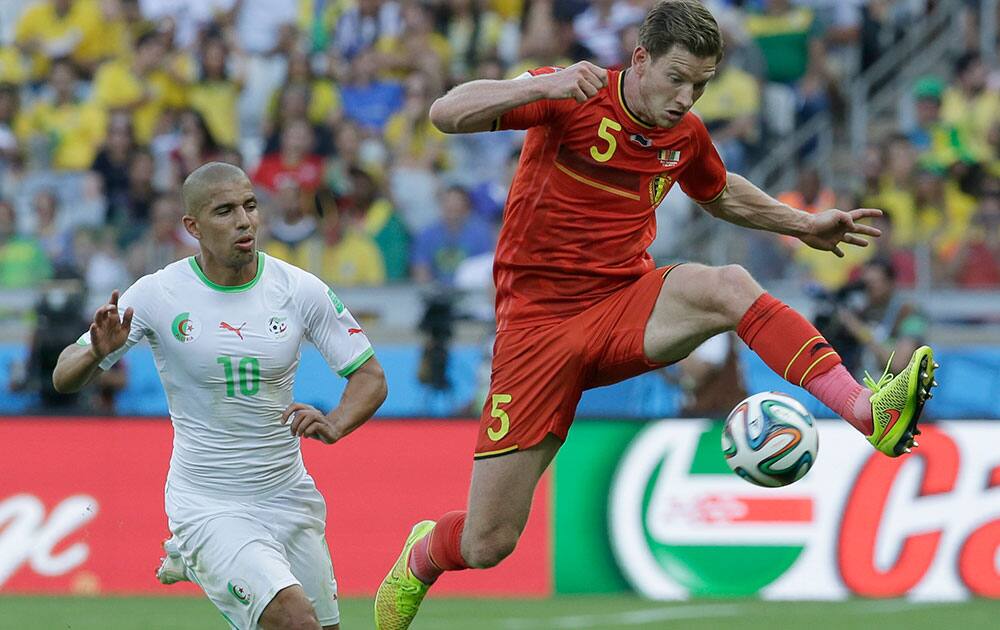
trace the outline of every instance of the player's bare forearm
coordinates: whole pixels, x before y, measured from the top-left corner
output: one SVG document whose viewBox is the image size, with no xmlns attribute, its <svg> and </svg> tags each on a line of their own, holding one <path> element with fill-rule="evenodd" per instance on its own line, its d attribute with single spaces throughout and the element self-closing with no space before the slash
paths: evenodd
<svg viewBox="0 0 1000 630">
<path fill-rule="evenodd" d="M 504 114 L 522 105 L 545 99 L 573 99 L 581 103 L 596 95 L 607 83 L 607 70 L 586 61 L 580 61 L 558 72 L 521 77 L 510 80 L 475 80 L 456 87 L 433 103 L 430 110 L 430 120 L 443 133 L 471 133 L 491 130 L 494 121 Z"/>
<path fill-rule="evenodd" d="M 89 329 L 90 344 L 71 344 L 61 353 L 52 376 L 54 388 L 61 393 L 72 393 L 78 391 L 92 380 L 97 373 L 101 361 L 110 354 L 123 346 L 127 341 L 134 312 L 132 307 L 126 308 L 122 317 L 119 317 L 118 305 L 119 293 L 116 289 L 111 295 L 109 302 L 98 308 Z"/>
<path fill-rule="evenodd" d="M 333 420 L 338 440 L 352 432 L 372 417 L 387 397 L 388 389 L 384 373 L 376 358 L 372 357 L 348 377 L 348 381 L 338 406 L 328 414 Z"/>
<path fill-rule="evenodd" d="M 882 210 L 870 208 L 862 208 L 845 211 L 837 209 L 827 209 L 811 214 L 780 203 L 739 175 L 727 173 L 727 188 L 717 200 L 703 206 L 712 215 L 738 225 L 797 237 L 808 246 L 823 251 L 830 251 L 840 258 L 845 255 L 839 245 L 846 244 L 867 248 L 869 242 L 861 236 L 878 237 L 882 234 L 878 228 L 860 223 L 861 220 L 881 216 Z"/>
<path fill-rule="evenodd" d="M 544 82 L 540 83 L 541 77 L 509 80 L 477 80 L 459 85 L 435 101 L 430 108 L 430 120 L 443 133 L 471 133 L 491 130 L 494 121 L 503 114 L 519 106 L 545 98 Z"/>
<path fill-rule="evenodd" d="M 715 217 L 740 226 L 799 237 L 808 234 L 811 227 L 811 214 L 791 207 L 778 201 L 741 176 L 728 172 L 726 189 L 717 200 L 702 207 Z"/>
<path fill-rule="evenodd" d="M 94 353 L 92 345 L 72 344 L 63 350 L 58 359 L 52 377 L 54 388 L 60 393 L 67 394 L 77 392 L 89 383 L 101 371 L 99 366 L 103 358 Z"/>
</svg>

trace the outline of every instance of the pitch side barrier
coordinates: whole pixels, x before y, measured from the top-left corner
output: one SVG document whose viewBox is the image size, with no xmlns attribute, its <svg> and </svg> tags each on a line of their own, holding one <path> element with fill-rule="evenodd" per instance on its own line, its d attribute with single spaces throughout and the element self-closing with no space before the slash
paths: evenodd
<svg viewBox="0 0 1000 630">
<path fill-rule="evenodd" d="M 817 463 L 805 478 L 783 489 L 758 488 L 731 474 L 720 452 L 721 423 L 704 420 L 641 421 L 614 419 L 579 421 L 538 490 L 525 534 L 514 554 L 494 570 L 460 572 L 437 586 L 447 595 L 543 597 L 556 593 L 617 593 L 633 591 L 661 599 L 718 596 L 835 600 L 850 597 L 900 597 L 953 600 L 1000 596 L 1000 575 L 996 561 L 1000 540 L 1000 425 L 984 421 L 940 422 L 926 426 L 914 455 L 892 460 L 877 453 L 845 422 L 819 421 L 820 443 Z M 189 595 L 198 591 L 185 583 L 164 588 L 153 577 L 167 529 L 162 497 L 173 433 L 164 418 L 95 419 L 30 417 L 0 419 L 0 593 L 91 593 Z M 414 523 L 465 504 L 477 420 L 398 419 L 372 423 L 331 447 L 304 440 L 304 459 L 328 503 L 328 536 L 343 595 L 372 595 L 398 550 L 398 541 Z M 385 471 L 409 471 L 405 488 Z"/>
</svg>

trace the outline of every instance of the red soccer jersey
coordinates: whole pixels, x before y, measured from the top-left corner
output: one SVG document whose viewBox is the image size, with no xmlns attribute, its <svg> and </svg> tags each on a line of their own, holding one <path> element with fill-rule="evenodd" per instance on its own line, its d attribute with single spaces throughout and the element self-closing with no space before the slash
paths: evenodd
<svg viewBox="0 0 1000 630">
<path fill-rule="evenodd" d="M 265 188 L 270 192 L 275 192 L 280 188 L 289 184 L 297 185 L 302 191 L 313 192 L 322 184 L 323 167 L 323 159 L 317 155 L 308 155 L 297 165 L 288 165 L 283 162 L 280 153 L 273 153 L 264 156 L 253 176 L 253 181 Z"/>
<path fill-rule="evenodd" d="M 511 187 L 498 243 L 494 270 L 498 330 L 513 329 L 553 323 L 571 317 L 619 290 L 655 266 L 647 251 L 656 234 L 655 209 L 675 181 L 695 201 L 703 203 L 716 199 L 726 188 L 726 170 L 701 120 L 690 112 L 672 129 L 647 126 L 625 106 L 622 94 L 625 72 L 610 71 L 606 88 L 582 104 L 571 99 L 538 101 L 518 107 L 500 117 L 496 129 L 529 129 Z M 531 71 L 534 75 L 555 72 L 554 67 Z"/>
</svg>

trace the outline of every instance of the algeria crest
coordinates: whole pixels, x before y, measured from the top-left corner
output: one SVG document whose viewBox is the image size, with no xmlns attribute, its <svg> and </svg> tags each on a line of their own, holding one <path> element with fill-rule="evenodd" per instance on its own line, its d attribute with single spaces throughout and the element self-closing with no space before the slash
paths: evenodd
<svg viewBox="0 0 1000 630">
<path fill-rule="evenodd" d="M 189 312 L 184 312 L 177 315 L 174 319 L 171 325 L 171 331 L 176 340 L 182 343 L 187 343 L 195 340 L 201 332 L 201 328 L 197 321 L 191 317 Z"/>
</svg>

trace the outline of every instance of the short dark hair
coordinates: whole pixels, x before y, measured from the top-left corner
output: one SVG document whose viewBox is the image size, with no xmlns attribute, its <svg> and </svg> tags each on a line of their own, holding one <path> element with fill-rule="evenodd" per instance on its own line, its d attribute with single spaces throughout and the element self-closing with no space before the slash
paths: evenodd
<svg viewBox="0 0 1000 630">
<path fill-rule="evenodd" d="M 722 59 L 724 47 L 722 36 L 717 23 L 709 10 L 699 0 L 661 0 L 647 14 L 639 29 L 638 44 L 647 50 L 653 60 L 670 51 L 676 44 L 698 57 L 715 57 L 717 62 Z"/>
<path fill-rule="evenodd" d="M 867 262 L 865 267 L 879 270 L 891 282 L 895 282 L 896 278 L 896 270 L 894 264 L 890 259 L 883 257 L 878 257 Z"/>
<path fill-rule="evenodd" d="M 978 51 L 967 51 L 957 58 L 954 65 L 954 71 L 956 75 L 961 76 L 971 67 L 975 64 L 981 61 L 981 56 Z"/>
</svg>

